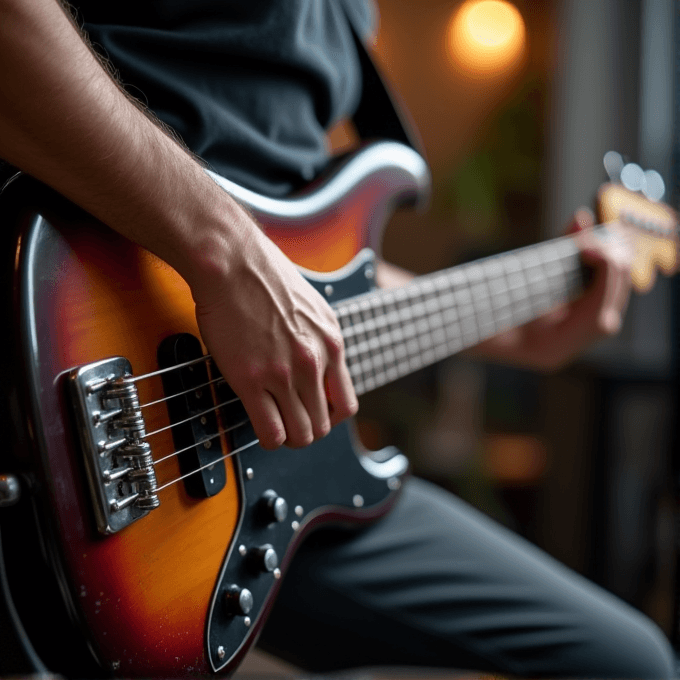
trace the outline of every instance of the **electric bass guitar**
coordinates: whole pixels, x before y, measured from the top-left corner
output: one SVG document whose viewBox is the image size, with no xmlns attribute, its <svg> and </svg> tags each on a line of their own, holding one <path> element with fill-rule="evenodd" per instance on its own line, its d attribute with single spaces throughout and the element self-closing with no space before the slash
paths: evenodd
<svg viewBox="0 0 680 680">
<path fill-rule="evenodd" d="M 408 466 L 405 457 L 392 447 L 374 453 L 361 450 L 348 423 L 306 449 L 268 452 L 260 448 L 240 401 L 220 375 L 201 343 L 188 287 L 175 271 L 151 254 L 124 239 L 34 180 L 20 175 L 0 195 L 0 205 L 10 267 L 5 281 L 11 354 L 5 370 L 8 410 L 12 412 L 13 452 L 0 459 L 5 482 L 20 480 L 3 500 L 35 504 L 45 561 L 56 578 L 62 604 L 104 673 L 130 677 L 201 675 L 233 671 L 260 631 L 295 548 L 312 528 L 329 522 L 358 523 L 376 519 L 391 508 Z M 422 203 L 428 197 L 429 177 L 425 163 L 411 148 L 383 141 L 360 149 L 314 189 L 285 201 L 262 197 L 214 175 L 215 181 L 251 210 L 261 225 L 333 307 L 343 329 L 348 367 L 359 395 L 544 314 L 581 293 L 585 274 L 574 238 L 565 237 L 420 277 L 402 289 L 376 290 L 374 255 L 365 245 L 375 244 L 384 222 L 397 205 Z M 606 223 L 596 228 L 638 244 L 633 281 L 640 291 L 651 287 L 657 268 L 670 275 L 677 268 L 677 225 L 672 210 L 609 184 L 599 195 Z M 70 643 L 59 642 L 66 657 Z"/>
</svg>

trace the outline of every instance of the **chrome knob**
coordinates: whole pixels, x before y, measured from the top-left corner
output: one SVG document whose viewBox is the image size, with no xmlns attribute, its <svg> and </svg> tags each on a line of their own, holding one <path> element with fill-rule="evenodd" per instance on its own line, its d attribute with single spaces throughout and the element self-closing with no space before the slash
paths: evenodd
<svg viewBox="0 0 680 680">
<path fill-rule="evenodd" d="M 240 588 L 238 585 L 234 584 L 225 591 L 224 600 L 228 612 L 233 615 L 240 615 L 245 616 L 251 611 L 254 603 L 252 594 L 250 590 L 246 588 Z"/>
<path fill-rule="evenodd" d="M 278 566 L 278 556 L 273 547 L 269 544 L 265 544 L 257 548 L 251 549 L 251 557 L 253 566 L 257 571 L 266 572 L 273 572 Z"/>
<path fill-rule="evenodd" d="M 265 519 L 267 523 L 278 522 L 282 522 L 286 519 L 288 511 L 288 505 L 285 499 L 277 494 L 274 490 L 268 489 L 263 493 L 261 501 Z"/>
</svg>

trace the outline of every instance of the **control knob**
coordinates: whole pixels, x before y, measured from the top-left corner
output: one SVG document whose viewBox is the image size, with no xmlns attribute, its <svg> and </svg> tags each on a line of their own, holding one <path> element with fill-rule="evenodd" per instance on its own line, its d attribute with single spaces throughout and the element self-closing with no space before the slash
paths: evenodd
<svg viewBox="0 0 680 680">
<path fill-rule="evenodd" d="M 250 560 L 252 565 L 255 570 L 263 572 L 273 572 L 278 566 L 278 556 L 272 545 L 269 544 L 265 544 L 259 547 L 253 548 L 250 552 Z"/>
<path fill-rule="evenodd" d="M 227 609 L 230 614 L 244 616 L 251 612 L 253 605 L 253 597 L 251 591 L 246 588 L 242 588 L 235 584 L 233 584 L 225 591 L 224 600 Z"/>
<path fill-rule="evenodd" d="M 288 511 L 288 505 L 285 499 L 277 494 L 274 490 L 268 488 L 262 495 L 261 502 L 264 518 L 267 523 L 278 522 L 282 522 L 286 519 Z"/>
</svg>

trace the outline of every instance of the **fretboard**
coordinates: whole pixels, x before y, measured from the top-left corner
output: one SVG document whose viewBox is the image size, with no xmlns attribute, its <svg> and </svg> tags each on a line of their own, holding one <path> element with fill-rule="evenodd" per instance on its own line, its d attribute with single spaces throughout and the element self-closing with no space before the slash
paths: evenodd
<svg viewBox="0 0 680 680">
<path fill-rule="evenodd" d="M 571 236 L 557 239 L 419 277 L 403 288 L 377 290 L 337 303 L 334 307 L 341 325 L 346 349 L 346 359 L 357 394 L 362 394 L 479 343 L 501 332 L 521 325 L 578 296 L 583 287 L 583 271 L 577 246 Z"/>
</svg>

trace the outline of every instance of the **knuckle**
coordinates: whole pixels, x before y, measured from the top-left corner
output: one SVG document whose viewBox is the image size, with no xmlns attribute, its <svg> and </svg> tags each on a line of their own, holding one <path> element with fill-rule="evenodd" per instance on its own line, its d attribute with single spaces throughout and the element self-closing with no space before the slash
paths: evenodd
<svg viewBox="0 0 680 680">
<path fill-rule="evenodd" d="M 357 399 L 346 399 L 340 404 L 336 406 L 335 411 L 337 417 L 341 420 L 354 416 L 358 412 L 359 406 Z"/>
<path fill-rule="evenodd" d="M 260 386 L 265 382 L 266 370 L 262 364 L 252 363 L 244 365 L 243 369 L 243 376 L 244 376 L 246 385 L 250 387 Z"/>
<path fill-rule="evenodd" d="M 292 385 L 293 371 L 291 366 L 284 362 L 277 362 L 272 364 L 269 371 L 272 381 L 276 384 L 288 388 Z"/>
<path fill-rule="evenodd" d="M 316 438 L 319 439 L 324 437 L 329 434 L 331 428 L 331 424 L 329 419 L 325 419 L 325 420 L 318 424 L 316 428 Z"/>
<path fill-rule="evenodd" d="M 326 339 L 326 345 L 329 356 L 334 360 L 337 360 L 342 354 L 344 350 L 344 339 L 339 329 L 332 331 L 334 332 L 329 333 Z"/>
<path fill-rule="evenodd" d="M 286 441 L 286 434 L 282 429 L 271 425 L 264 428 L 260 433 L 256 430 L 260 445 L 267 450 L 274 450 L 280 447 Z"/>
<path fill-rule="evenodd" d="M 318 375 L 322 373 L 322 356 L 319 346 L 308 340 L 299 340 L 296 353 L 299 366 L 304 370 L 314 375 Z"/>
<path fill-rule="evenodd" d="M 275 450 L 278 446 L 275 439 L 263 436 L 258 436 L 259 444 L 263 449 L 271 451 Z"/>
<path fill-rule="evenodd" d="M 300 432 L 288 438 L 287 445 L 292 448 L 303 448 L 312 444 L 314 440 L 314 435 L 310 428 L 309 430 L 300 431 Z"/>
</svg>

